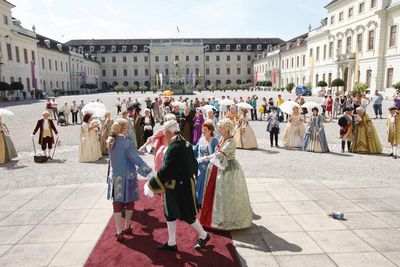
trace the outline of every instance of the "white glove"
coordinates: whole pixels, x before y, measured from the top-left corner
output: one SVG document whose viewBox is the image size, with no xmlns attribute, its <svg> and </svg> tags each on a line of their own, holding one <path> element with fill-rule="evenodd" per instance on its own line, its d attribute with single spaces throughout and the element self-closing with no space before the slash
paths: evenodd
<svg viewBox="0 0 400 267">
<path fill-rule="evenodd" d="M 144 195 L 148 197 L 153 198 L 154 196 L 154 192 L 152 191 L 151 190 L 148 185 L 148 182 L 146 182 L 144 186 Z"/>
<path fill-rule="evenodd" d="M 144 144 L 144 145 L 140 147 L 138 151 L 140 151 L 138 152 L 143 154 L 146 153 L 146 144 Z"/>
</svg>

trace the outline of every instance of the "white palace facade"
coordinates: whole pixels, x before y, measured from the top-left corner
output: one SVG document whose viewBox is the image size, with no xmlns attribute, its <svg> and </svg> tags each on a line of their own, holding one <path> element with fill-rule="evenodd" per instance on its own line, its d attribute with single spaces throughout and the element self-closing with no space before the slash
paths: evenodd
<svg viewBox="0 0 400 267">
<path fill-rule="evenodd" d="M 366 83 L 371 90 L 377 89 L 382 90 L 391 88 L 393 84 L 400 81 L 400 0 L 334 0 L 326 5 L 327 17 L 321 22 L 321 26 L 310 31 L 306 34 L 269 49 L 259 54 L 254 62 L 253 71 L 257 74 L 258 80 L 269 80 L 277 87 L 283 87 L 292 81 L 296 86 L 309 85 L 316 88 L 319 81 L 324 80 L 330 85 L 335 78 L 342 78 L 345 82 L 347 91 L 351 90 L 353 85 L 357 82 Z"/>
</svg>

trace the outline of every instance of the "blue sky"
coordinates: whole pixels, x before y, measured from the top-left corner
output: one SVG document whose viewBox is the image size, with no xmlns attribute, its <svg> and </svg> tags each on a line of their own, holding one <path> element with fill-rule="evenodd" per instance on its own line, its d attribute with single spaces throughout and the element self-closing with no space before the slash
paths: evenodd
<svg viewBox="0 0 400 267">
<path fill-rule="evenodd" d="M 176 27 L 179 26 L 182 36 L 189 38 L 199 38 L 206 37 L 210 38 L 227 37 L 276 37 L 286 40 L 306 32 L 309 24 L 316 28 L 324 17 L 326 13 L 323 7 L 329 0 L 234 0 L 165 0 L 161 1 L 149 0 L 80 0 L 8 0 L 17 6 L 13 10 L 13 16 L 21 20 L 23 26 L 30 29 L 34 25 L 39 33 L 62 42 L 72 39 L 129 38 L 178 38 Z"/>
</svg>

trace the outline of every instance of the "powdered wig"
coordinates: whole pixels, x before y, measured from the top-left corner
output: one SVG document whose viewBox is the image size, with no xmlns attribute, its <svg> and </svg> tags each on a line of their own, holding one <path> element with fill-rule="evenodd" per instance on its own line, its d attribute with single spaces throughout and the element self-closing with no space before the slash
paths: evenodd
<svg viewBox="0 0 400 267">
<path fill-rule="evenodd" d="M 163 133 L 167 132 L 168 131 L 172 133 L 176 133 L 180 131 L 179 125 L 175 120 L 171 120 L 166 122 L 165 122 L 162 128 Z"/>
<path fill-rule="evenodd" d="M 164 117 L 164 120 L 165 122 L 173 120 L 176 121 L 176 117 L 175 115 L 171 113 L 167 113 Z"/>
<path fill-rule="evenodd" d="M 218 125 L 218 127 L 225 130 L 228 136 L 232 136 L 234 131 L 234 124 L 231 120 L 226 118 L 219 121 L 217 125 Z"/>
<path fill-rule="evenodd" d="M 356 112 L 365 112 L 364 108 L 362 107 L 357 107 L 356 110 Z"/>
<path fill-rule="evenodd" d="M 116 120 L 111 127 L 111 135 L 108 137 L 107 142 L 107 148 L 110 149 L 112 148 L 115 142 L 115 137 L 125 132 L 128 127 L 128 120 L 127 120 L 123 118 L 120 118 Z"/>
</svg>

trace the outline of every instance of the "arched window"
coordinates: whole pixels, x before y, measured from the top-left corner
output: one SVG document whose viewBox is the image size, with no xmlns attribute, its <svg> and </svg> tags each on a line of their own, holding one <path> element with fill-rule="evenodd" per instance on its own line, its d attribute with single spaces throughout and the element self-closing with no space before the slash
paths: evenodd
<svg viewBox="0 0 400 267">
<path fill-rule="evenodd" d="M 239 84 L 239 86 L 242 82 L 239 78 L 237 81 L 236 79 L 236 84 Z"/>
<path fill-rule="evenodd" d="M 150 82 L 149 81 L 145 81 L 144 83 L 144 87 L 145 86 L 149 88 L 150 86 Z"/>
<path fill-rule="evenodd" d="M 211 81 L 210 80 L 206 80 L 206 86 L 207 86 L 211 85 Z"/>
<path fill-rule="evenodd" d="M 134 86 L 135 84 L 138 88 L 140 85 L 139 81 L 135 81 L 134 84 Z"/>
<path fill-rule="evenodd" d="M 113 87 L 117 86 L 118 84 L 118 82 L 114 81 L 113 83 Z"/>
<path fill-rule="evenodd" d="M 108 88 L 108 83 L 106 82 L 102 82 L 102 89 L 104 90 Z"/>
<path fill-rule="evenodd" d="M 252 80 L 249 79 L 245 82 L 248 83 L 252 83 Z"/>
<path fill-rule="evenodd" d="M 128 86 L 129 84 L 129 82 L 125 81 L 123 83 L 124 86 Z"/>
<path fill-rule="evenodd" d="M 232 83 L 230 79 L 229 79 L 227 80 L 226 81 L 227 86 L 228 85 Z"/>
<path fill-rule="evenodd" d="M 217 85 L 221 84 L 221 81 L 220 80 L 216 80 L 215 84 L 219 84 Z"/>
</svg>

